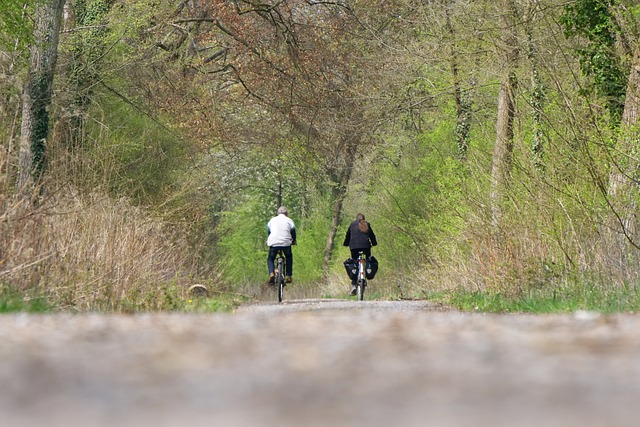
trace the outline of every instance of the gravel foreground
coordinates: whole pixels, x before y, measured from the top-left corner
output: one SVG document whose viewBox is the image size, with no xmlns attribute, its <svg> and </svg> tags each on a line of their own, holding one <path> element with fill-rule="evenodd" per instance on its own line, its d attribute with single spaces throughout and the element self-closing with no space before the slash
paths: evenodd
<svg viewBox="0 0 640 427">
<path fill-rule="evenodd" d="M 145 314 L 137 315 L 65 314 L 43 315 L 13 314 L 0 316 L 0 426 L 100 426 L 162 427 L 167 426 L 382 426 L 523 426 L 568 427 L 637 426 L 640 413 L 640 318 L 635 315 L 604 316 L 592 313 L 541 316 L 468 314 L 445 310 L 428 302 L 321 301 L 302 300 L 244 306 L 230 314 Z"/>
</svg>

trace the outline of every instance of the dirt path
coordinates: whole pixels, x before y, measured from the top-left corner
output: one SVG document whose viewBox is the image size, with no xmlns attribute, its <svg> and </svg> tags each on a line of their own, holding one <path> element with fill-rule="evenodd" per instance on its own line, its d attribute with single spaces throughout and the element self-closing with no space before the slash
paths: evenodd
<svg viewBox="0 0 640 427">
<path fill-rule="evenodd" d="M 638 425 L 640 388 L 640 317 L 634 315 L 600 316 L 588 313 L 548 316 L 465 314 L 444 310 L 427 302 L 304 301 L 245 306 L 231 314 L 201 315 L 161 314 L 137 315 L 0 315 L 0 424 L 8 426 L 189 426 L 502 426 L 589 427 Z"/>
</svg>

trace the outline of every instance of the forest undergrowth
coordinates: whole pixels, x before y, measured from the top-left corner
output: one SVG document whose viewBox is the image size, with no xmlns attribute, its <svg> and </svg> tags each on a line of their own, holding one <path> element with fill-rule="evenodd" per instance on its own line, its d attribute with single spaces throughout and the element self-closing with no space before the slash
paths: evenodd
<svg viewBox="0 0 640 427">
<path fill-rule="evenodd" d="M 194 284 L 204 285 L 210 293 L 218 295 L 218 300 L 210 303 L 213 311 L 233 306 L 234 297 L 227 293 L 216 275 L 198 264 L 198 251 L 188 239 L 189 230 L 170 224 L 162 218 L 130 203 L 124 198 L 114 199 L 99 191 L 89 194 L 82 194 L 69 185 L 41 198 L 37 206 L 25 208 L 20 201 L 4 196 L 0 230 L 3 238 L 0 242 L 0 311 L 12 311 L 16 310 L 85 312 L 89 311 L 122 312 L 192 310 L 196 307 L 189 289 Z"/>
</svg>

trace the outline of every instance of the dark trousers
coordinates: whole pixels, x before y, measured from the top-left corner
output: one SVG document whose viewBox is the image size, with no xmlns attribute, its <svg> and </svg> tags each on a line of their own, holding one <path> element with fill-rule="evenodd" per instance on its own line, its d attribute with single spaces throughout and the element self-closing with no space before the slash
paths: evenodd
<svg viewBox="0 0 640 427">
<path fill-rule="evenodd" d="M 269 271 L 269 275 L 270 274 L 274 273 L 275 268 L 274 263 L 276 257 L 276 253 L 280 250 L 282 250 L 285 256 L 286 260 L 286 272 L 285 276 L 293 276 L 292 272 L 293 270 L 293 258 L 292 253 L 291 246 L 273 246 L 269 248 L 269 252 L 267 262 Z"/>
<path fill-rule="evenodd" d="M 368 259 L 371 255 L 371 248 L 357 248 L 353 249 L 350 249 L 351 253 L 351 258 L 355 260 L 357 260 L 359 255 L 359 252 L 364 252 L 364 253 Z"/>
</svg>

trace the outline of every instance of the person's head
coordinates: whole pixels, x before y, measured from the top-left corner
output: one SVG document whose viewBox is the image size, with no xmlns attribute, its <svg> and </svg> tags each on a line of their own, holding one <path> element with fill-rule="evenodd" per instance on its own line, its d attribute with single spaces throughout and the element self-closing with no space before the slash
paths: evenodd
<svg viewBox="0 0 640 427">
<path fill-rule="evenodd" d="M 278 215 L 283 214 L 287 216 L 288 216 L 288 211 L 286 207 L 284 206 L 280 206 L 277 211 L 277 213 Z"/>
<path fill-rule="evenodd" d="M 358 222 L 358 228 L 361 232 L 366 233 L 368 233 L 369 229 L 369 225 L 365 219 L 365 217 L 362 213 L 358 213 L 356 217 L 356 221 Z"/>
</svg>

